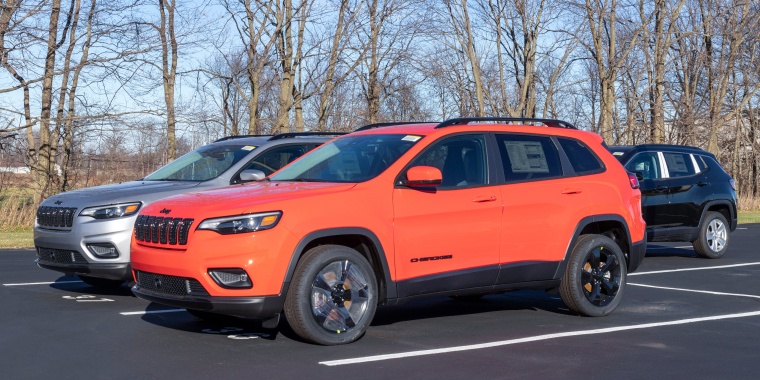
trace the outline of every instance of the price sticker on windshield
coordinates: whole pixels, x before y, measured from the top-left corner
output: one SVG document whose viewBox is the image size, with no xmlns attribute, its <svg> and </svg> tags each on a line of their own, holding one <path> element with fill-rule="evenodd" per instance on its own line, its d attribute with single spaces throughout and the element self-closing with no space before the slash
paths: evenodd
<svg viewBox="0 0 760 380">
<path fill-rule="evenodd" d="M 408 135 L 403 138 L 402 137 L 402 141 L 408 141 L 415 142 L 419 140 L 422 136 L 410 135 Z"/>
<path fill-rule="evenodd" d="M 248 151 L 255 149 L 257 147 L 255 146 L 244 146 L 244 147 L 240 149 Z"/>
</svg>

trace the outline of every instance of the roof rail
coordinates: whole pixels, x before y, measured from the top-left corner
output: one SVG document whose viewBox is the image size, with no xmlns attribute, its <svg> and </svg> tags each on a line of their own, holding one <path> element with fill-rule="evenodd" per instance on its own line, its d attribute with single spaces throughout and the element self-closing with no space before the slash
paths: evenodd
<svg viewBox="0 0 760 380">
<path fill-rule="evenodd" d="M 275 135 L 268 139 L 268 141 L 301 136 L 324 136 L 341 135 L 345 135 L 345 132 L 295 132 L 291 133 L 282 133 Z"/>
<path fill-rule="evenodd" d="M 214 143 L 228 140 L 241 138 L 258 137 L 269 137 L 273 135 L 234 135 L 232 136 L 227 136 L 217 140 Z"/>
<path fill-rule="evenodd" d="M 354 132 L 362 131 L 381 127 L 401 125 L 416 124 L 436 123 L 438 122 L 387 122 L 385 123 L 378 123 L 370 124 L 357 128 Z"/>
<path fill-rule="evenodd" d="M 578 129 L 570 123 L 564 121 L 552 119 L 524 118 L 502 117 L 469 117 L 467 118 L 461 118 L 449 119 L 439 124 L 434 128 L 438 129 L 456 125 L 465 125 L 471 122 L 489 121 L 498 122 L 525 122 L 542 123 L 548 127 Z"/>
</svg>

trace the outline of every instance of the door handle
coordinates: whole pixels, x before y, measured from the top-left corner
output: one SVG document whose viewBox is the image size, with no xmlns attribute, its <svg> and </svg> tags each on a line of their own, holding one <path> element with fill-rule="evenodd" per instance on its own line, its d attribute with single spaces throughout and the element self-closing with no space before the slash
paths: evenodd
<svg viewBox="0 0 760 380">
<path fill-rule="evenodd" d="M 664 192 L 668 190 L 668 186 L 662 185 L 660 185 L 656 187 L 655 186 L 654 191 L 659 192 Z"/>
<path fill-rule="evenodd" d="M 560 193 L 567 195 L 573 195 L 582 193 L 582 189 L 570 188 L 564 190 Z"/>
<path fill-rule="evenodd" d="M 498 198 L 495 196 L 479 196 L 472 200 L 472 201 L 477 203 L 490 202 L 494 201 Z"/>
<path fill-rule="evenodd" d="M 700 181 L 696 183 L 697 186 L 702 187 L 708 185 L 708 183 L 706 182 Z"/>
</svg>

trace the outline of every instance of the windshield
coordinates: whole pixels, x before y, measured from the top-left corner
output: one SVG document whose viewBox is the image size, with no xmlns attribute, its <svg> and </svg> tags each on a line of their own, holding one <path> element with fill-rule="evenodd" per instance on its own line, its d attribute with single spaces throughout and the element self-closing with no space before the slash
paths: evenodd
<svg viewBox="0 0 760 380">
<path fill-rule="evenodd" d="M 144 179 L 148 181 L 204 181 L 216 178 L 251 152 L 256 147 L 243 145 L 217 145 L 211 144 L 188 153 L 151 174 Z"/>
<path fill-rule="evenodd" d="M 348 136 L 337 139 L 316 149 L 274 175 L 270 179 L 274 181 L 336 182 L 345 182 L 352 183 L 370 180 L 383 172 L 423 137 L 415 135 L 389 134 L 377 135 L 370 135 Z"/>
</svg>

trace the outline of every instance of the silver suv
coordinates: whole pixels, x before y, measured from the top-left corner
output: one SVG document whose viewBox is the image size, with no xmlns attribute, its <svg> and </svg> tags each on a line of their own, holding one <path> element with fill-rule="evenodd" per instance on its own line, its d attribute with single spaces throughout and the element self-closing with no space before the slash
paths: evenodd
<svg viewBox="0 0 760 380">
<path fill-rule="evenodd" d="M 42 268 L 62 272 L 69 276 L 77 275 L 87 284 L 100 287 L 113 287 L 132 280 L 130 261 L 130 244 L 134 224 L 140 209 L 155 201 L 172 195 L 221 187 L 257 180 L 267 176 L 330 139 L 318 136 L 337 135 L 341 133 L 304 132 L 300 133 L 286 133 L 273 136 L 236 136 L 224 138 L 186 154 L 142 179 L 125 183 L 101 186 L 61 193 L 46 199 L 38 209 L 34 229 L 34 241 L 37 252 L 37 265 Z"/>
</svg>

